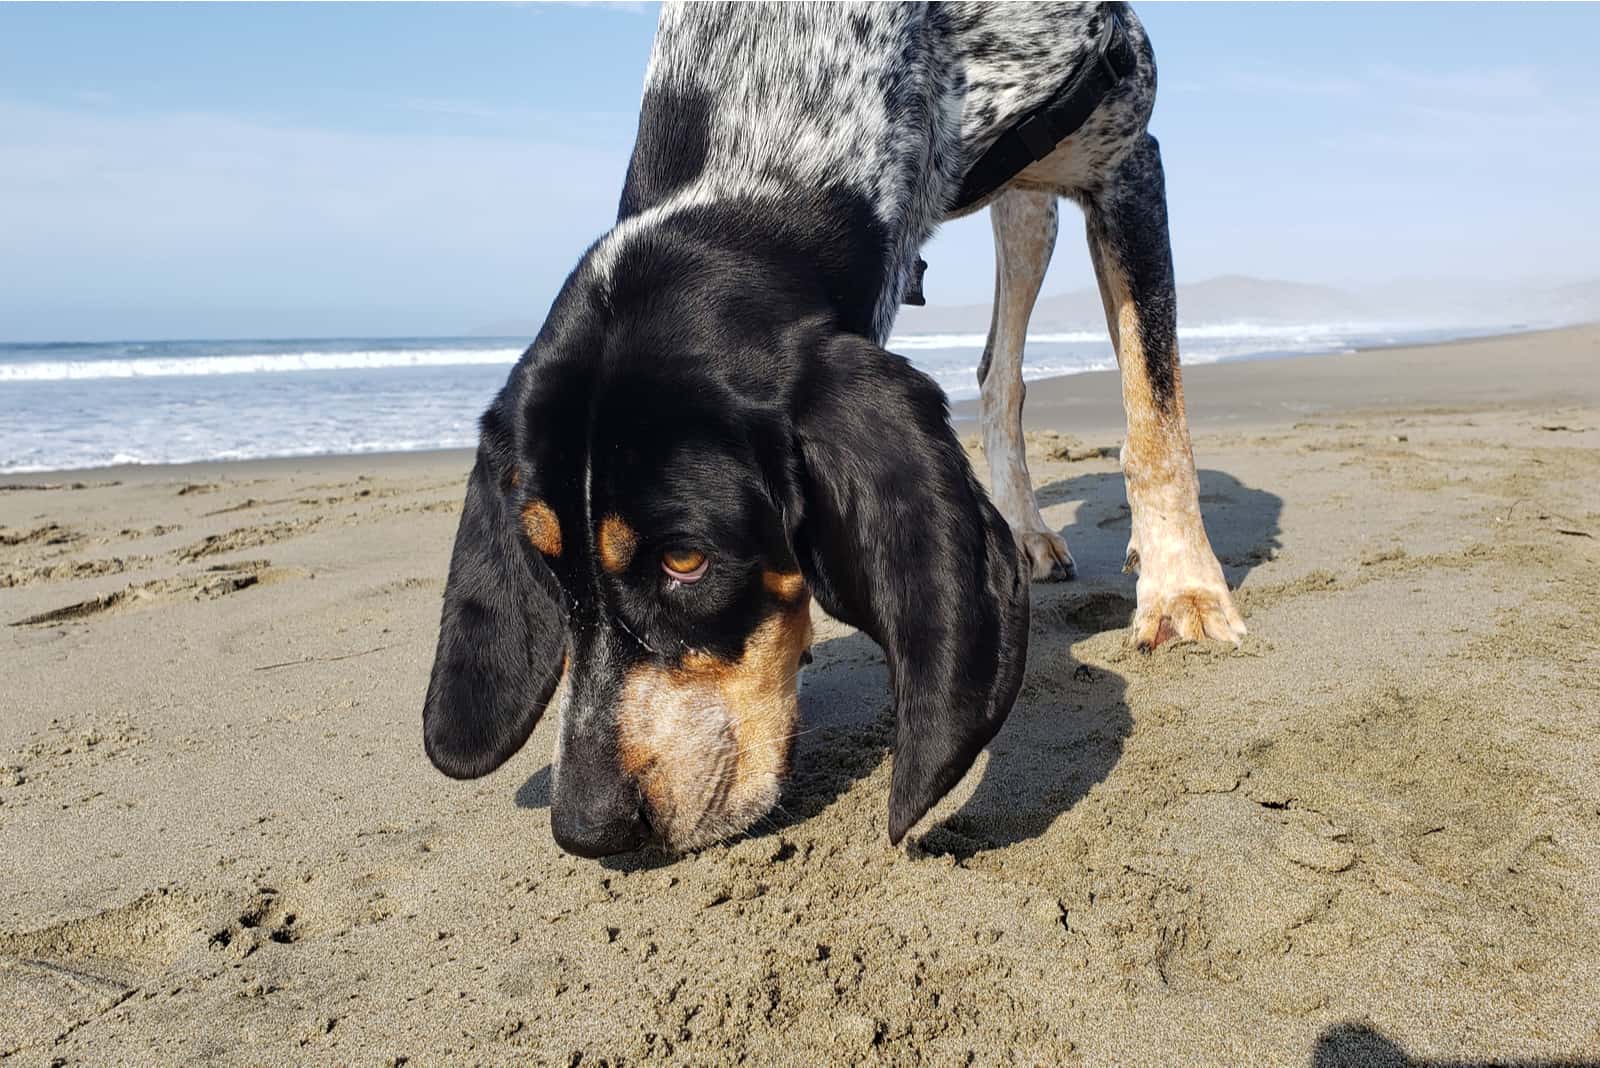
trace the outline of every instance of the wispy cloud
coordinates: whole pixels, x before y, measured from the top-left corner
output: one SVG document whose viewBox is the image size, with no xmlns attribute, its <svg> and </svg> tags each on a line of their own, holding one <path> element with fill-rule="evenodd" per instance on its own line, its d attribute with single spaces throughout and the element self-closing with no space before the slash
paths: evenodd
<svg viewBox="0 0 1600 1068">
<path fill-rule="evenodd" d="M 1359 95 L 1367 87 L 1359 80 L 1344 78 L 1309 77 L 1262 71 L 1236 71 L 1226 75 L 1223 80 L 1225 87 L 1234 91 L 1330 97 Z"/>
<path fill-rule="evenodd" d="M 647 2 L 640 0 L 566 0 L 573 6 L 590 7 L 613 10 L 635 14 L 648 14 L 653 15 L 659 10 L 659 4 Z"/>
<path fill-rule="evenodd" d="M 564 125 L 577 123 L 627 121 L 630 125 L 635 119 L 635 113 L 618 111 L 539 108 L 492 105 L 470 100 L 432 97 L 400 97 L 383 99 L 387 105 L 423 114 L 438 115 L 496 123 L 517 124 L 551 123 Z"/>
<path fill-rule="evenodd" d="M 1544 90 L 1536 70 L 1524 67 L 1509 67 L 1456 71 L 1430 71 L 1387 65 L 1371 67 L 1369 73 L 1370 82 L 1378 86 L 1398 88 L 1423 96 L 1527 101 L 1544 96 Z"/>
<path fill-rule="evenodd" d="M 1409 98 L 1436 98 L 1531 101 L 1546 94 L 1536 70 L 1517 67 L 1454 71 L 1428 71 L 1389 65 L 1376 65 L 1350 76 L 1305 75 L 1264 68 L 1227 71 L 1209 83 L 1190 79 L 1175 87 L 1181 92 L 1225 91 L 1239 93 L 1264 93 L 1314 97 L 1350 97 L 1401 94 Z"/>
<path fill-rule="evenodd" d="M 265 300 L 287 294 L 313 304 L 339 286 L 403 302 L 467 300 L 487 295 L 486 304 L 516 307 L 519 294 L 553 290 L 577 256 L 612 221 L 626 153 L 556 142 L 453 134 L 374 134 L 279 125 L 197 112 L 120 116 L 0 101 L 0 233 L 6 233 L 7 256 L 0 258 L 0 289 L 23 301 L 30 294 L 75 294 L 126 303 L 172 299 L 190 288 L 208 299 Z"/>
</svg>

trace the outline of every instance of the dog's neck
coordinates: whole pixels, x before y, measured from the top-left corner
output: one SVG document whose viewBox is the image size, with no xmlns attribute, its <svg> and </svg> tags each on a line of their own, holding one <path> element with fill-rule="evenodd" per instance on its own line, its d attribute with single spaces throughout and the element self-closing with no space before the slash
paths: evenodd
<svg viewBox="0 0 1600 1068">
<path fill-rule="evenodd" d="M 746 308 L 759 304 L 762 318 L 790 321 L 830 318 L 838 329 L 880 342 L 892 324 L 894 307 L 885 318 L 882 307 L 885 298 L 898 301 L 904 282 L 893 275 L 892 236 L 887 235 L 868 204 L 846 192 L 834 189 L 796 191 L 762 197 L 738 194 L 702 199 L 686 194 L 625 218 L 592 248 L 578 274 L 605 305 L 615 310 L 645 301 L 659 303 L 689 289 L 708 289 L 735 297 Z"/>
<path fill-rule="evenodd" d="M 595 247 L 590 258 L 602 276 L 615 267 L 631 241 L 673 225 L 734 227 L 736 219 L 763 218 L 782 255 L 796 249 L 809 251 L 818 261 L 818 279 L 844 321 L 880 343 L 891 328 L 919 250 L 942 216 L 960 175 L 959 115 L 935 103 L 950 100 L 948 63 L 939 63 L 942 16 L 907 5 L 876 5 L 869 20 L 828 4 L 798 12 L 770 5 L 670 5 L 664 9 L 647 76 L 636 143 L 620 205 L 618 225 Z"/>
</svg>

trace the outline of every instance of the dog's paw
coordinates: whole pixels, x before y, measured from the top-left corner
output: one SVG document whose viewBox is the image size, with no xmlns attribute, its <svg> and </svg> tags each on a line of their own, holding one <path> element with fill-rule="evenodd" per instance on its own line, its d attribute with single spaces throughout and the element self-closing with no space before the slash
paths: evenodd
<svg viewBox="0 0 1600 1068">
<path fill-rule="evenodd" d="M 1063 537 L 1058 534 L 1046 531 L 1023 531 L 1016 534 L 1017 543 L 1030 569 L 1032 581 L 1065 581 L 1073 579 L 1076 574 L 1075 564 Z"/>
<path fill-rule="evenodd" d="M 1228 591 L 1191 588 L 1168 595 L 1152 598 L 1150 604 L 1141 603 L 1136 612 L 1133 631 L 1133 642 L 1140 652 L 1147 652 L 1172 639 L 1187 641 L 1215 640 L 1239 644 L 1247 632 Z"/>
<path fill-rule="evenodd" d="M 1208 552 L 1204 561 L 1195 561 L 1194 566 L 1173 569 L 1174 573 L 1167 575 L 1157 574 L 1147 567 L 1142 569 L 1137 588 L 1137 607 L 1133 625 L 1132 642 L 1139 651 L 1147 652 L 1172 639 L 1187 641 L 1215 640 L 1239 644 L 1248 631 L 1214 557 Z M 1130 551 L 1130 563 L 1137 567 L 1138 555 Z"/>
</svg>

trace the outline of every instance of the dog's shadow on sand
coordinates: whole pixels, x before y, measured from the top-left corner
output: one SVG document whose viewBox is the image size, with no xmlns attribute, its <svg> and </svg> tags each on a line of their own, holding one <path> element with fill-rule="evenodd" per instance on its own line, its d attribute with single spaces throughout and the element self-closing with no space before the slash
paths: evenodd
<svg viewBox="0 0 1600 1068">
<path fill-rule="evenodd" d="M 1330 1026 L 1319 1036 L 1310 1061 L 1311 1068 L 1600 1068 L 1600 1061 L 1591 1058 L 1577 1059 L 1461 1059 L 1439 1060 L 1412 1058 L 1399 1043 L 1367 1024 L 1351 1022 Z"/>
<path fill-rule="evenodd" d="M 547 809 L 551 801 L 551 787 L 552 765 L 546 764 L 526 780 L 515 793 L 514 800 L 516 807 L 529 810 Z"/>
<path fill-rule="evenodd" d="M 1039 490 L 1041 506 L 1081 501 L 1075 523 L 1064 531 L 1083 578 L 1073 582 L 1033 584 L 1028 671 L 1016 707 L 992 744 L 978 783 L 955 813 L 929 828 L 920 840 L 923 850 L 965 857 L 1038 837 L 1114 769 L 1133 726 L 1125 678 L 1117 672 L 1076 662 L 1069 651 L 1073 644 L 1103 632 L 1128 628 L 1135 608 L 1135 576 L 1120 573 L 1131 525 L 1120 473 L 1095 473 L 1050 483 Z M 815 649 L 817 671 L 808 672 L 801 699 L 802 733 L 797 743 L 794 776 L 766 833 L 820 813 L 889 758 L 894 726 L 888 678 L 880 649 L 862 634 L 853 634 L 822 643 Z M 1200 471 L 1201 510 L 1229 584 L 1237 586 L 1254 566 L 1275 556 L 1280 544 L 1281 497 L 1249 486 L 1223 471 Z"/>
<path fill-rule="evenodd" d="M 1121 474 L 1095 473 L 1049 483 L 1037 491 L 1042 508 L 1070 501 L 1081 502 L 1075 523 L 1064 531 L 1082 578 L 1068 583 L 1035 583 L 1031 589 L 1031 626 L 1027 674 L 1016 707 L 992 744 L 979 781 L 954 814 L 933 825 L 920 839 L 924 851 L 965 857 L 1038 837 L 1113 770 L 1134 727 L 1122 674 L 1073 660 L 1071 645 L 1100 633 L 1128 628 L 1135 608 L 1134 576 L 1120 573 L 1130 528 Z M 747 833 L 755 837 L 777 833 L 820 814 L 889 759 L 894 737 L 894 718 L 887 670 L 879 647 L 863 634 L 853 633 L 818 643 L 802 685 L 799 723 L 792 772 L 776 810 Z M 1281 497 L 1246 486 L 1224 471 L 1200 471 L 1202 509 L 1209 535 L 1231 585 L 1237 585 L 1256 564 L 1272 558 L 1278 548 Z M 516 805 L 530 809 L 549 806 L 550 767 L 535 772 L 516 792 Z M 652 853 L 607 859 L 605 866 L 633 869 L 670 862 Z"/>
<path fill-rule="evenodd" d="M 1081 501 L 1075 522 L 1063 531 L 1082 577 L 1069 583 L 1034 583 L 1028 670 L 1022 691 L 1009 720 L 993 742 L 980 780 L 960 809 L 923 837 L 924 850 L 964 857 L 1036 838 L 1112 772 L 1134 727 L 1124 676 L 1103 666 L 1078 663 L 1069 652 L 1074 644 L 1108 631 L 1124 631 L 1131 623 L 1135 605 L 1135 577 L 1121 572 L 1131 525 L 1121 473 L 1093 473 L 1049 483 L 1037 490 L 1041 507 Z M 1255 565 L 1272 558 L 1280 546 L 1281 497 L 1249 487 L 1225 472 L 1204 469 L 1199 474 L 1202 514 L 1229 585 L 1237 586 Z"/>
<path fill-rule="evenodd" d="M 1249 487 L 1227 472 L 1205 469 L 1198 471 L 1200 505 L 1206 530 L 1230 586 L 1237 587 L 1255 566 L 1273 558 L 1280 547 L 1282 498 L 1268 491 Z M 1035 493 L 1041 509 L 1068 502 L 1082 502 L 1074 523 L 1063 531 L 1078 567 L 1078 574 L 1091 581 L 1119 573 L 1123 565 L 1132 523 L 1121 473 L 1096 472 L 1041 485 Z M 1044 588 L 1036 583 L 1034 591 L 1036 595 Z M 1130 575 L 1127 589 L 1133 589 Z"/>
</svg>

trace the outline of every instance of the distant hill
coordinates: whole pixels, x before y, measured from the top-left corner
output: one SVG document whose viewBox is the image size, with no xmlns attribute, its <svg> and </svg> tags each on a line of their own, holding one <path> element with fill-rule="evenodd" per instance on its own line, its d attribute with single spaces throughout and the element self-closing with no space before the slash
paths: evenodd
<svg viewBox="0 0 1600 1068">
<path fill-rule="evenodd" d="M 1460 279 L 1418 281 L 1377 288 L 1362 295 L 1374 318 L 1393 320 L 1415 319 L 1420 315 L 1433 320 L 1454 323 L 1528 324 L 1535 325 L 1600 321 L 1600 278 L 1573 282 L 1531 283 L 1500 283 Z"/>
<path fill-rule="evenodd" d="M 1178 286 L 1178 305 L 1181 319 L 1187 323 L 1224 322 L 1247 320 L 1258 322 L 1299 322 L 1344 321 L 1363 316 L 1362 302 L 1350 294 L 1325 286 L 1231 275 Z M 1085 288 L 1039 299 L 1035 307 L 1030 327 L 1033 331 L 1103 329 L 1105 322 L 1099 290 Z M 896 333 L 984 333 L 989 327 L 990 305 L 986 303 L 969 305 L 904 309 L 896 323 Z"/>
<path fill-rule="evenodd" d="M 1238 322 L 1267 323 L 1394 323 L 1466 326 L 1550 325 L 1600 320 L 1600 280 L 1553 283 L 1496 283 L 1456 280 L 1405 280 L 1388 282 L 1354 292 L 1322 285 L 1230 275 L 1177 286 L 1179 321 L 1189 325 Z M 1105 322 L 1098 289 L 1082 289 L 1039 299 L 1029 327 L 1034 332 L 1090 329 L 1103 331 Z M 991 305 L 981 304 L 903 309 L 895 328 L 895 333 L 987 333 Z"/>
<path fill-rule="evenodd" d="M 1389 282 L 1354 292 L 1322 285 L 1235 275 L 1226 275 L 1178 286 L 1179 321 L 1188 324 L 1241 322 L 1268 323 L 1320 323 L 1387 322 L 1465 326 L 1470 325 L 1557 324 L 1600 320 L 1600 281 L 1501 284 L 1458 280 L 1406 280 Z M 1104 329 L 1105 321 L 1098 289 L 1080 289 L 1039 299 L 1029 327 L 1034 332 Z M 895 334 L 953 333 L 984 334 L 990 325 L 989 302 L 961 305 L 905 307 L 896 322 Z M 541 324 L 535 320 L 506 320 L 471 330 L 470 336 L 533 337 Z"/>
</svg>

